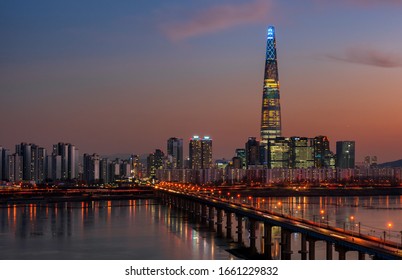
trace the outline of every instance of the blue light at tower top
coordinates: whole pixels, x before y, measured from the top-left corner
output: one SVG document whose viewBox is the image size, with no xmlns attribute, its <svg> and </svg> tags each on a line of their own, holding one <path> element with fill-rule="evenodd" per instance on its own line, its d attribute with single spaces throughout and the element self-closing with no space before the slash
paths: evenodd
<svg viewBox="0 0 402 280">
<path fill-rule="evenodd" d="M 275 30 L 274 26 L 269 26 L 267 30 L 267 42 L 266 55 L 266 59 L 271 61 L 276 60 L 276 56 L 275 35 Z"/>
<path fill-rule="evenodd" d="M 267 35 L 267 39 L 272 39 L 270 40 L 274 39 L 275 34 L 275 30 L 273 26 L 269 26 L 268 29 Z"/>
</svg>

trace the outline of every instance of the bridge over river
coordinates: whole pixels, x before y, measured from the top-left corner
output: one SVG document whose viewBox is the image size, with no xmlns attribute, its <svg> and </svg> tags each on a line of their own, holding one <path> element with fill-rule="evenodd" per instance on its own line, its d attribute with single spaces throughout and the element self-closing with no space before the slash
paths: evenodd
<svg viewBox="0 0 402 280">
<path fill-rule="evenodd" d="M 400 244 L 376 237 L 348 231 L 322 223 L 316 223 L 311 221 L 256 208 L 249 205 L 235 202 L 210 195 L 181 189 L 168 184 L 155 186 L 155 193 L 162 202 L 187 212 L 202 223 L 208 225 L 210 229 L 216 231 L 218 236 L 227 238 L 243 244 L 243 238 L 246 233 L 249 239 L 247 251 L 251 256 L 257 255 L 256 240 L 256 227 L 258 223 L 263 223 L 263 248 L 258 255 L 268 259 L 272 259 L 272 233 L 274 227 L 280 228 L 280 259 L 287 260 L 291 259 L 292 254 L 299 253 L 302 260 L 316 260 L 316 253 L 315 242 L 320 241 L 326 242 L 326 259 L 330 260 L 335 258 L 333 251 L 338 253 L 338 259 L 345 260 L 347 251 L 358 251 L 358 259 L 365 259 L 368 254 L 372 259 L 395 260 L 402 259 L 402 249 Z M 292 252 L 291 233 L 301 233 L 300 251 Z M 237 223 L 236 228 L 237 238 L 232 236 L 232 223 Z M 247 221 L 247 233 L 244 229 Z M 224 218 L 226 226 L 224 231 Z"/>
</svg>

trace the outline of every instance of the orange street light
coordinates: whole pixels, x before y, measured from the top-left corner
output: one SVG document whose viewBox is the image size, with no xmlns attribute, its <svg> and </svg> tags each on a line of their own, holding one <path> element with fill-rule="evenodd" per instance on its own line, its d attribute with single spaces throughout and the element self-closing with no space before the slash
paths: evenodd
<svg viewBox="0 0 402 280">
<path fill-rule="evenodd" d="M 389 236 L 391 239 L 391 232 L 392 224 L 390 221 L 387 225 L 389 230 Z"/>
</svg>

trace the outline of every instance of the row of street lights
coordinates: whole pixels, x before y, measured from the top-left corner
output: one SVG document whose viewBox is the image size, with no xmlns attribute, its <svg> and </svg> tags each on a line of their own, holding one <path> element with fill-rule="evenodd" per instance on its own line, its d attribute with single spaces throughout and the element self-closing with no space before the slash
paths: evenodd
<svg viewBox="0 0 402 280">
<path fill-rule="evenodd" d="M 346 231 L 346 225 L 349 225 L 349 229 L 352 233 L 352 237 L 355 231 L 356 225 L 358 229 L 357 235 L 361 234 L 362 225 L 361 222 L 356 222 L 355 216 L 349 216 L 349 222 L 344 222 L 343 226 L 343 230 Z M 321 224 L 324 223 L 328 226 L 330 221 L 329 218 L 329 214 L 325 215 L 325 210 L 321 209 L 319 214 L 313 214 L 313 222 Z M 277 201 L 272 207 L 280 211 L 278 212 L 283 215 L 285 210 L 281 201 Z M 301 213 L 302 219 L 304 219 L 304 212 L 298 204 L 297 209 L 289 208 L 288 212 L 292 217 L 296 211 Z M 243 199 L 243 203 L 245 202 L 253 206 L 253 196 L 248 196 Z M 388 233 L 389 238 L 391 238 L 391 230 L 393 226 L 392 222 L 387 222 L 386 226 Z M 382 233 L 383 233 L 383 239 L 385 243 L 387 233 L 385 229 Z M 402 248 L 402 231 L 400 231 L 401 240 L 400 240 Z M 240 200 L 240 193 L 235 196 Z M 227 196 L 230 197 L 230 193 L 228 191 Z M 316 219 L 319 217 L 319 220 Z M 265 202 L 265 200 L 262 201 Z"/>
</svg>

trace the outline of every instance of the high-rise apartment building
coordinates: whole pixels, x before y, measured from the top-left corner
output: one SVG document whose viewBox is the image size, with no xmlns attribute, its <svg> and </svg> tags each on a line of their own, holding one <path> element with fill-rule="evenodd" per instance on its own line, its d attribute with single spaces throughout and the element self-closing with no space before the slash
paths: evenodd
<svg viewBox="0 0 402 280">
<path fill-rule="evenodd" d="M 270 139 L 274 139 L 281 136 L 281 120 L 280 97 L 279 85 L 278 68 L 276 46 L 275 29 L 273 26 L 269 26 L 267 32 L 267 38 L 266 55 L 264 79 L 261 122 L 261 144 L 266 145 Z"/>
<path fill-rule="evenodd" d="M 112 181 L 110 177 L 110 163 L 108 158 L 102 158 L 99 163 L 100 171 L 99 170 L 100 181 L 101 183 L 106 184 L 111 183 Z"/>
<path fill-rule="evenodd" d="M 78 149 L 73 145 L 69 143 L 64 143 L 60 142 L 60 143 L 53 145 L 53 154 L 57 156 L 61 156 L 61 178 L 59 179 L 65 180 L 70 179 L 68 180 L 74 179 L 79 177 L 78 175 L 79 153 Z"/>
<path fill-rule="evenodd" d="M 89 155 L 91 154 L 84 154 L 83 157 L 83 177 L 87 184 L 91 184 L 94 183 L 99 182 L 100 178 L 100 159 L 99 155 L 95 154 Z"/>
<path fill-rule="evenodd" d="M 167 144 L 167 154 L 170 165 L 169 167 L 173 169 L 182 169 L 183 167 L 183 139 L 179 139 L 175 137 L 173 137 L 168 139 Z"/>
<path fill-rule="evenodd" d="M 190 139 L 189 146 L 190 169 L 202 169 L 202 147 L 201 138 L 198 136 L 192 136 L 194 137 Z"/>
<path fill-rule="evenodd" d="M 23 180 L 23 156 L 20 155 L 16 153 L 13 154 L 8 156 L 7 164 L 8 166 L 8 178 L 10 182 L 19 182 Z"/>
<path fill-rule="evenodd" d="M 16 145 L 16 154 L 22 157 L 22 180 L 27 181 L 43 182 L 45 178 L 46 164 L 46 150 L 34 144 L 29 143 L 21 143 Z"/>
<path fill-rule="evenodd" d="M 345 169 L 350 169 L 355 167 L 355 142 L 353 141 L 337 141 L 336 144 L 336 165 L 338 168 Z"/>
<path fill-rule="evenodd" d="M 4 148 L 0 146 L 0 181 L 6 180 L 9 177 L 6 174 L 5 170 L 5 166 L 7 163 L 7 161 L 5 157 L 5 150 Z"/>
<path fill-rule="evenodd" d="M 208 136 L 204 136 L 204 137 L 202 140 L 202 168 L 205 169 L 209 169 L 213 167 L 212 152 L 212 139 Z"/>
<path fill-rule="evenodd" d="M 212 139 L 208 136 L 201 138 L 198 136 L 194 136 L 190 139 L 189 146 L 190 169 L 209 169 L 213 167 L 212 156 Z"/>
</svg>

